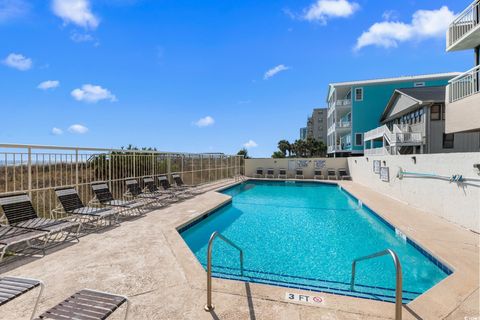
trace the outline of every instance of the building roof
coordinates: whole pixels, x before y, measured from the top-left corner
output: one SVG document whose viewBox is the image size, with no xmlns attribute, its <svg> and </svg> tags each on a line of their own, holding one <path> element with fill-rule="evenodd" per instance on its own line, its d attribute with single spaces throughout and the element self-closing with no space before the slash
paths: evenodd
<svg viewBox="0 0 480 320">
<path fill-rule="evenodd" d="M 428 87 L 406 88 L 402 88 L 396 90 L 422 103 L 443 102 L 445 101 L 446 87 L 444 86 L 437 86 L 433 87 Z"/>
<path fill-rule="evenodd" d="M 414 106 L 416 108 L 425 105 L 436 103 L 444 103 L 446 94 L 446 86 L 435 86 L 431 87 L 422 87 L 406 88 L 396 89 L 392 95 L 379 121 L 383 121 L 387 119 L 387 117 L 394 106 L 398 96 L 400 95 L 404 95 L 408 97 L 417 102 Z M 403 112 L 406 112 L 412 108 L 407 108 L 409 109 L 403 110 Z"/>
<path fill-rule="evenodd" d="M 427 80 L 432 79 L 453 78 L 461 74 L 460 72 L 452 72 L 448 73 L 427 74 L 425 75 L 405 76 L 389 78 L 384 78 L 365 80 L 354 81 L 344 82 L 331 83 L 330 86 L 343 86 L 362 85 L 373 84 L 384 83 L 395 82 L 408 81 Z"/>
</svg>

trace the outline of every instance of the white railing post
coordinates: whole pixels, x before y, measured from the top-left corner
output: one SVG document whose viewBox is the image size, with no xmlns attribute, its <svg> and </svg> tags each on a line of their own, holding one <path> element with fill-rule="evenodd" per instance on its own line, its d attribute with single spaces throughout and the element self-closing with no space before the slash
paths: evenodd
<svg viewBox="0 0 480 320">
<path fill-rule="evenodd" d="M 32 187 L 32 151 L 30 147 L 28 149 L 28 157 L 27 161 L 28 161 L 27 165 L 28 175 L 27 173 L 28 179 L 28 192 L 30 199 L 32 196 L 32 191 L 31 193 Z M 8 165 L 6 164 L 5 164 L 6 166 Z"/>
</svg>

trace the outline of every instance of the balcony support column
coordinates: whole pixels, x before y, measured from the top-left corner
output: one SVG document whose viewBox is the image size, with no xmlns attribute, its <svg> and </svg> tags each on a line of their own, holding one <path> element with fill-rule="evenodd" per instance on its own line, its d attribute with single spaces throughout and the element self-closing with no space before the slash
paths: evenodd
<svg viewBox="0 0 480 320">
<path fill-rule="evenodd" d="M 479 66 L 480 64 L 480 45 L 474 49 L 475 55 L 474 53 L 475 59 L 475 66 Z M 479 92 L 480 92 L 480 72 L 476 72 L 476 91 Z"/>
</svg>

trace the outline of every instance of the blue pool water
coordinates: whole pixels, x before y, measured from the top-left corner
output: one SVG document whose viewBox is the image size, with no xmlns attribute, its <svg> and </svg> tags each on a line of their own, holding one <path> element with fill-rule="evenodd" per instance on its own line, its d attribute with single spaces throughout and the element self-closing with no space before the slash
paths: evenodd
<svg viewBox="0 0 480 320">
<path fill-rule="evenodd" d="M 278 182 L 249 181 L 224 191 L 224 193 L 232 196 L 232 202 L 216 211 L 205 219 L 181 231 L 181 235 L 202 265 L 206 267 L 207 246 L 209 238 L 214 231 L 218 231 L 244 250 L 244 274 L 241 276 L 238 251 L 219 240 L 213 244 L 213 276 L 218 277 L 332 293 L 385 301 L 394 301 L 395 269 L 391 258 L 386 256 L 357 263 L 356 285 L 354 291 L 350 291 L 351 264 L 353 259 L 390 248 L 398 254 L 403 270 L 403 302 L 408 303 L 446 277 L 451 271 L 432 257 L 428 258 L 409 241 L 396 235 L 395 231 L 364 206 L 359 206 L 358 201 L 335 185 L 303 182 L 292 183 Z"/>
</svg>

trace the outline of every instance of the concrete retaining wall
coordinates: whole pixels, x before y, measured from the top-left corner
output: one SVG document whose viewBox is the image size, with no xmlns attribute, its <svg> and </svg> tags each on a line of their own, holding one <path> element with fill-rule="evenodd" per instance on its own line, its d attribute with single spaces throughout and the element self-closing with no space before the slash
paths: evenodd
<svg viewBox="0 0 480 320">
<path fill-rule="evenodd" d="M 480 181 L 463 183 L 448 182 L 443 180 L 421 177 L 404 177 L 400 180 L 397 176 L 400 167 L 405 171 L 424 173 L 434 173 L 438 175 L 450 176 L 456 174 L 460 174 L 468 178 L 475 178 L 480 180 L 480 174 L 473 164 L 480 164 L 480 153 L 453 153 L 449 154 L 436 154 L 389 156 L 375 156 L 348 158 L 348 165 L 353 181 L 366 186 L 374 190 L 418 208 L 435 214 L 450 221 L 480 233 Z M 385 182 L 380 179 L 379 174 L 373 173 L 373 166 L 374 160 L 381 160 L 381 166 L 389 167 L 390 182 Z"/>
<path fill-rule="evenodd" d="M 316 161 L 325 161 L 325 165 L 323 169 L 321 169 L 324 174 L 326 174 L 326 169 L 331 168 L 335 169 L 342 168 L 347 168 L 347 158 L 311 158 L 307 159 L 303 158 L 286 158 L 282 159 L 262 158 L 256 159 L 246 159 L 245 164 L 245 175 L 254 178 L 257 168 L 262 168 L 265 170 L 268 168 L 273 168 L 276 176 L 278 173 L 278 169 L 283 168 L 288 170 L 288 176 L 293 178 L 295 174 L 295 169 L 298 165 L 298 161 L 306 161 L 307 166 L 303 168 L 305 179 L 312 179 L 314 175 L 315 165 Z"/>
</svg>

